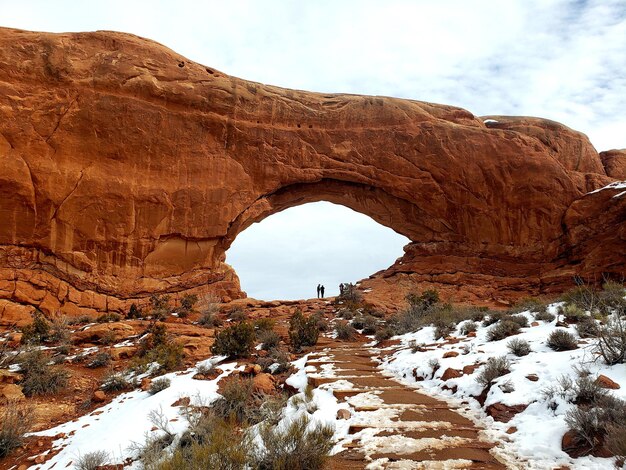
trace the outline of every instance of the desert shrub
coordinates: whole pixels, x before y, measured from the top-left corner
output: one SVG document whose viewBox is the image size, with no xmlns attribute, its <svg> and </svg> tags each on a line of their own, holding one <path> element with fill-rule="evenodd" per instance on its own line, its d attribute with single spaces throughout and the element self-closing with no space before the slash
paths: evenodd
<svg viewBox="0 0 626 470">
<path fill-rule="evenodd" d="M 324 316 L 324 313 L 321 311 L 317 311 L 310 316 L 315 319 L 318 329 L 320 332 L 324 332 L 328 330 L 328 323 Z"/>
<path fill-rule="evenodd" d="M 108 452 L 101 450 L 87 453 L 79 456 L 77 461 L 75 465 L 75 469 L 80 470 L 98 470 L 102 466 L 106 466 L 110 458 Z"/>
<path fill-rule="evenodd" d="M 259 422 L 261 418 L 260 411 L 261 406 L 265 398 L 265 394 L 255 392 L 252 379 L 246 378 L 235 378 L 227 382 L 224 387 L 219 398 L 213 402 L 211 406 L 214 413 L 220 418 L 230 420 L 234 420 L 239 423 L 250 424 L 255 424 Z"/>
<path fill-rule="evenodd" d="M 255 320 L 253 323 L 254 328 L 257 333 L 257 336 L 261 333 L 268 331 L 272 331 L 273 330 L 275 326 L 275 322 L 272 320 L 268 318 L 262 318 Z"/>
<path fill-rule="evenodd" d="M 127 374 L 120 372 L 116 372 L 110 371 L 102 380 L 100 388 L 105 391 L 110 392 L 114 392 L 132 389 L 135 385 L 132 381 L 128 379 Z"/>
<path fill-rule="evenodd" d="M 477 382 L 485 387 L 490 387 L 496 379 L 509 373 L 511 365 L 504 355 L 500 357 L 493 357 L 488 359 L 487 363 L 480 373 L 476 377 Z"/>
<path fill-rule="evenodd" d="M 586 315 L 585 311 L 577 305 L 572 303 L 573 304 L 566 304 L 563 306 L 559 307 L 558 311 L 559 315 L 563 315 L 564 319 L 570 322 L 576 322 L 585 317 Z"/>
<path fill-rule="evenodd" d="M 594 346 L 594 350 L 600 355 L 607 364 L 612 365 L 626 362 L 626 319 L 620 318 L 613 318 L 603 327 L 599 329 L 598 338 Z"/>
<path fill-rule="evenodd" d="M 588 446 L 592 450 L 598 447 L 604 443 L 611 431 L 615 429 L 623 429 L 626 418 L 626 402 L 616 398 L 611 395 L 607 395 L 591 406 L 577 406 L 570 409 L 565 416 L 565 421 L 569 428 L 574 434 L 577 440 L 584 445 Z"/>
<path fill-rule="evenodd" d="M 185 294 L 180 301 L 179 316 L 184 317 L 193 312 L 194 311 L 194 307 L 198 301 L 198 296 L 194 294 Z"/>
<path fill-rule="evenodd" d="M 346 320 L 352 320 L 356 316 L 356 312 L 350 308 L 342 308 L 337 311 L 337 316 Z"/>
<path fill-rule="evenodd" d="M 460 334 L 464 336 L 466 336 L 471 332 L 476 332 L 478 327 L 478 325 L 475 321 L 471 320 L 466 320 L 468 321 L 463 322 L 460 328 Z"/>
<path fill-rule="evenodd" d="M 512 315 L 504 318 L 506 320 L 512 321 L 516 323 L 521 327 L 519 328 L 525 328 L 529 326 L 529 323 L 527 317 L 523 315 Z"/>
<path fill-rule="evenodd" d="M 179 470 L 183 469 L 194 470 L 212 469 L 217 470 L 236 470 L 249 468 L 252 452 L 252 445 L 247 433 L 240 432 L 235 423 L 220 418 L 209 412 L 201 412 L 193 415 L 190 419 L 189 429 L 181 436 L 179 448 L 169 457 L 158 464 L 158 470 Z"/>
<path fill-rule="evenodd" d="M 33 315 L 33 322 L 21 328 L 22 336 L 21 342 L 24 344 L 39 344 L 49 339 L 50 331 L 51 329 L 50 324 L 46 319 L 41 311 L 36 310 Z"/>
<path fill-rule="evenodd" d="M 598 309 L 599 303 L 599 298 L 597 292 L 590 286 L 581 284 L 563 294 L 562 299 L 565 303 L 574 305 L 585 311 L 593 312 Z"/>
<path fill-rule="evenodd" d="M 507 343 L 507 347 L 512 354 L 519 357 L 528 355 L 531 351 L 530 344 L 525 340 L 516 338 L 511 340 Z"/>
<path fill-rule="evenodd" d="M 434 323 L 435 328 L 433 333 L 436 340 L 450 336 L 453 332 L 455 328 L 455 323 L 446 322 L 443 318 Z"/>
<path fill-rule="evenodd" d="M 547 306 L 546 304 L 537 298 L 530 297 L 522 299 L 517 303 L 513 309 L 513 312 L 518 313 L 528 311 L 534 314 L 540 314 L 546 312 Z"/>
<path fill-rule="evenodd" d="M 455 306 L 453 309 L 454 315 L 458 321 L 457 322 L 461 322 L 466 320 L 470 320 L 476 322 L 482 321 L 490 312 L 487 307 L 469 306 Z"/>
<path fill-rule="evenodd" d="M 19 364 L 24 377 L 21 383 L 23 393 L 28 396 L 39 395 L 53 394 L 64 388 L 67 384 L 69 377 L 69 373 L 60 367 L 50 365 L 48 357 L 41 350 L 34 350 L 26 353 L 20 357 Z"/>
<path fill-rule="evenodd" d="M 150 394 L 155 394 L 160 392 L 168 388 L 171 384 L 171 380 L 167 378 L 159 378 L 161 379 L 156 379 L 152 381 L 148 390 Z"/>
<path fill-rule="evenodd" d="M 204 311 L 198 321 L 198 325 L 208 328 L 213 328 L 220 327 L 223 322 L 219 317 L 217 312 Z"/>
<path fill-rule="evenodd" d="M 604 284 L 602 291 L 599 292 L 599 299 L 603 313 L 607 314 L 612 313 L 616 313 L 619 315 L 626 315 L 626 288 L 620 283 L 609 281 Z"/>
<path fill-rule="evenodd" d="M 504 312 L 500 311 L 491 311 L 488 316 L 486 316 L 483 320 L 482 325 L 485 327 L 490 326 L 498 322 L 502 319 L 508 315 Z"/>
<path fill-rule="evenodd" d="M 333 446 L 334 429 L 328 425 L 318 424 L 311 428 L 307 417 L 304 415 L 291 421 L 288 426 L 284 428 L 262 425 L 260 429 L 260 436 L 262 445 L 257 448 L 254 467 L 260 470 L 320 470 L 324 468 L 328 459 L 328 455 Z"/>
<path fill-rule="evenodd" d="M 116 322 L 121 320 L 122 316 L 116 313 L 111 312 L 107 313 L 106 313 L 99 316 L 96 321 L 99 323 Z"/>
<path fill-rule="evenodd" d="M 622 468 L 626 462 L 626 424 L 622 423 L 620 424 L 611 424 L 606 427 L 606 447 L 616 458 L 616 468 Z"/>
<path fill-rule="evenodd" d="M 501 340 L 510 336 L 515 335 L 520 333 L 520 324 L 516 322 L 509 319 L 504 319 L 497 322 L 487 333 L 487 341 L 496 341 Z"/>
<path fill-rule="evenodd" d="M 280 335 L 272 330 L 269 331 L 264 331 L 258 334 L 258 339 L 262 344 L 262 349 L 266 350 L 270 350 L 275 348 L 279 346 L 281 339 Z"/>
<path fill-rule="evenodd" d="M 375 334 L 378 321 L 376 318 L 370 315 L 362 315 L 352 320 L 352 326 L 357 329 L 362 330 L 362 334 L 369 335 Z"/>
<path fill-rule="evenodd" d="M 574 335 L 567 331 L 562 329 L 556 329 L 549 334 L 546 345 L 555 351 L 561 351 L 572 350 L 577 348 L 577 341 Z"/>
<path fill-rule="evenodd" d="M 164 319 L 172 312 L 172 308 L 169 302 L 171 297 L 168 295 L 161 295 L 153 294 L 150 298 L 151 314 L 154 319 L 160 320 Z"/>
<path fill-rule="evenodd" d="M 305 317 L 300 310 L 297 310 L 290 320 L 289 336 L 291 341 L 292 347 L 297 351 L 301 350 L 303 346 L 314 346 L 317 342 L 319 335 L 319 331 L 316 319 L 313 317 Z"/>
<path fill-rule="evenodd" d="M 16 401 L 9 401 L 0 408 L 0 458 L 8 456 L 13 450 L 22 446 L 26 434 L 29 430 L 33 419 L 33 408 Z"/>
<path fill-rule="evenodd" d="M 396 327 L 397 333 L 401 334 L 416 331 L 427 324 L 429 324 L 434 320 L 442 321 L 442 309 L 439 308 L 439 295 L 436 290 L 430 289 L 420 295 L 416 293 L 409 293 L 406 297 L 408 304 L 408 308 L 396 315 L 394 321 Z"/>
<path fill-rule="evenodd" d="M 233 358 L 243 357 L 248 356 L 255 340 L 255 334 L 253 326 L 246 322 L 240 322 L 227 327 L 218 332 L 215 338 L 215 341 L 211 348 L 212 353 L 216 355 L 222 355 Z"/>
<path fill-rule="evenodd" d="M 68 319 L 64 316 L 59 316 L 54 318 L 51 324 L 50 329 L 47 340 L 54 343 L 58 343 L 65 344 L 69 343 L 71 333 L 69 329 L 69 323 Z"/>
<path fill-rule="evenodd" d="M 395 330 L 391 327 L 386 325 L 377 329 L 375 336 L 376 341 L 380 342 L 383 341 L 387 340 L 396 335 Z"/>
<path fill-rule="evenodd" d="M 588 316 L 584 316 L 577 322 L 576 328 L 578 335 L 582 338 L 586 338 L 595 337 L 598 335 L 599 331 L 598 325 L 594 319 Z"/>
<path fill-rule="evenodd" d="M 152 363 L 158 363 L 161 371 L 171 371 L 181 366 L 183 361 L 183 345 L 175 341 L 168 333 L 165 324 L 161 323 L 153 323 L 148 330 L 149 335 L 141 341 L 138 351 L 137 356 L 133 361 L 133 367 L 138 370 L 142 370 Z"/>
<path fill-rule="evenodd" d="M 110 354 L 106 352 L 99 352 L 85 365 L 89 368 L 96 368 L 103 367 L 109 364 L 112 358 Z"/>
<path fill-rule="evenodd" d="M 135 303 L 132 303 L 130 307 L 127 317 L 129 319 L 138 319 L 143 317 L 143 313 L 140 308 L 139 309 Z"/>
<path fill-rule="evenodd" d="M 227 318 L 228 318 L 233 322 L 242 322 L 246 320 L 247 320 L 247 315 L 245 311 L 240 307 L 236 307 L 229 310 L 226 314 Z"/>
<path fill-rule="evenodd" d="M 355 285 L 351 283 L 344 283 L 343 288 L 339 295 L 335 300 L 336 303 L 345 303 L 354 305 L 362 303 L 363 297 L 361 293 Z"/>
<path fill-rule="evenodd" d="M 584 370 L 578 372 L 578 376 L 574 382 L 572 388 L 575 397 L 573 401 L 577 404 L 597 404 L 602 402 L 607 397 L 609 393 L 607 389 L 601 387 L 588 371 Z"/>
<path fill-rule="evenodd" d="M 353 326 L 346 322 L 338 322 L 335 327 L 336 334 L 338 339 L 346 341 L 354 340 L 357 334 L 356 330 Z"/>
<path fill-rule="evenodd" d="M 555 315 L 545 310 L 546 311 L 534 313 L 533 315 L 535 319 L 535 320 L 547 322 L 551 322 L 555 320 Z"/>
<path fill-rule="evenodd" d="M 264 372 L 268 372 L 274 374 L 279 374 L 287 371 L 291 369 L 290 357 L 286 352 L 276 348 L 270 350 L 270 353 L 265 357 L 261 357 L 257 359 L 257 363 L 261 366 Z"/>
</svg>

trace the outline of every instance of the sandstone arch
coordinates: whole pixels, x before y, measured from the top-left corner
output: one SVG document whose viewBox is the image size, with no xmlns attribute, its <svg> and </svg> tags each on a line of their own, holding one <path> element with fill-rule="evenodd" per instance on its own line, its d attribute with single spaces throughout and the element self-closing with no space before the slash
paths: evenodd
<svg viewBox="0 0 626 470">
<path fill-rule="evenodd" d="M 495 117 L 485 121 L 460 108 L 392 98 L 338 94 L 326 95 L 278 88 L 238 79 L 197 64 L 154 42 L 126 34 L 108 32 L 52 34 L 0 29 L 0 215 L 0 322 L 22 317 L 32 306 L 69 313 L 120 310 L 154 292 L 196 292 L 212 289 L 229 298 L 241 296 L 236 276 L 224 262 L 224 252 L 242 228 L 274 212 L 299 203 L 322 199 L 341 203 L 366 214 L 412 239 L 402 263 L 380 274 L 380 279 L 438 283 L 458 297 L 479 294 L 495 298 L 563 288 L 573 274 L 594 277 L 604 273 L 625 274 L 625 199 L 616 188 L 587 194 L 616 180 L 608 175 L 597 152 L 585 136 L 560 124 L 535 118 Z M 621 153 L 611 154 L 611 168 L 620 168 Z"/>
</svg>

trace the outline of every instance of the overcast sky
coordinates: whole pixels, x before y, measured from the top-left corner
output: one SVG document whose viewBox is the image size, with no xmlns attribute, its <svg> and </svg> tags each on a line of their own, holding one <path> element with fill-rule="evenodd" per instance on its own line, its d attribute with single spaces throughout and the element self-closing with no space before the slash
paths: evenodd
<svg viewBox="0 0 626 470">
<path fill-rule="evenodd" d="M 372 1 L 363 0 L 267 1 L 194 1 L 0 0 L 0 25 L 35 30 L 59 32 L 106 29 L 129 32 L 157 40 L 190 59 L 246 79 L 297 89 L 395 96 L 461 106 L 478 115 L 499 114 L 539 116 L 554 119 L 587 134 L 598 150 L 626 147 L 626 0 L 504 0 Z M 313 293 L 319 281 L 336 290 L 337 280 L 354 281 L 386 266 L 400 255 L 405 239 L 350 210 L 322 202 L 294 208 L 268 218 L 240 235 L 227 256 L 240 275 L 243 289 L 256 298 L 298 298 Z M 273 244 L 263 237 L 275 236 Z"/>
</svg>

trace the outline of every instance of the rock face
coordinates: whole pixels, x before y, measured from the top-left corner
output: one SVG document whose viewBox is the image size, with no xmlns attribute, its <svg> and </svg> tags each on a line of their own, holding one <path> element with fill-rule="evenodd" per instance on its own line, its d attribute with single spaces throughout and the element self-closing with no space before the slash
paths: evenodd
<svg viewBox="0 0 626 470">
<path fill-rule="evenodd" d="M 604 273 L 625 274 L 625 198 L 615 188 L 587 194 L 614 181 L 621 172 L 609 171 L 585 136 L 554 122 L 533 118 L 477 117 L 460 108 L 392 98 L 294 91 L 242 80 L 190 61 L 157 43 L 131 35 L 111 32 L 51 34 L 0 28 L 0 323 L 24 322 L 35 306 L 50 314 L 58 311 L 69 316 L 125 310 L 156 292 L 175 294 L 213 292 L 226 300 L 242 297 L 236 273 L 224 263 L 226 250 L 240 231 L 274 213 L 299 204 L 323 200 L 346 205 L 411 238 L 404 257 L 377 278 L 380 283 L 441 285 L 459 298 L 481 295 L 506 298 L 521 292 L 559 290 L 574 274 L 594 278 Z"/>
</svg>

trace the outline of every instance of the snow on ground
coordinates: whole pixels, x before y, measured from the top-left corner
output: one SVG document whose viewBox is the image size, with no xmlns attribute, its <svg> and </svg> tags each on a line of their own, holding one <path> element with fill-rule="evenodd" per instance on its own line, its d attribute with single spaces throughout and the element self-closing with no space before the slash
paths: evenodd
<svg viewBox="0 0 626 470">
<path fill-rule="evenodd" d="M 218 381 L 236 369 L 236 363 L 219 364 L 223 372 L 218 378 L 209 381 L 192 379 L 197 372 L 196 367 L 185 371 L 166 374 L 160 377 L 169 379 L 172 385 L 155 395 L 140 390 L 136 390 L 117 396 L 112 402 L 77 419 L 44 431 L 32 434 L 38 436 L 54 436 L 63 432 L 67 437 L 54 441 L 53 449 L 63 448 L 59 453 L 38 468 L 42 470 L 54 468 L 65 468 L 76 462 L 81 455 L 96 451 L 110 452 L 111 460 L 119 463 L 135 454 L 129 447 L 134 443 L 143 444 L 146 437 L 158 431 L 150 431 L 153 426 L 148 416 L 153 410 L 161 411 L 168 420 L 172 432 L 181 433 L 187 428 L 187 423 L 180 413 L 181 408 L 171 405 L 182 397 L 190 397 L 192 405 L 208 404 L 217 398 Z M 208 368 L 223 357 L 216 357 L 198 363 L 197 367 L 204 366 Z M 127 468 L 139 468 L 137 463 Z"/>
<path fill-rule="evenodd" d="M 470 417 L 476 418 L 485 425 L 487 435 L 496 442 L 502 442 L 502 453 L 507 459 L 522 460 L 521 468 L 542 469 L 568 465 L 573 469 L 587 470 L 612 468 L 613 459 L 589 457 L 573 459 L 561 450 L 561 439 L 567 428 L 564 418 L 567 410 L 574 406 L 557 397 L 558 406 L 554 412 L 550 409 L 541 391 L 556 384 L 558 379 L 565 375 L 573 379 L 578 376 L 575 368 L 586 367 L 593 375 L 602 374 L 620 384 L 621 388 L 612 392 L 621 399 L 626 399 L 626 368 L 623 364 L 611 366 L 605 364 L 592 353 L 592 340 L 580 340 L 578 350 L 555 352 L 546 345 L 547 336 L 557 328 L 556 319 L 549 323 L 538 321 L 539 325 L 522 329 L 522 333 L 499 341 L 487 342 L 486 334 L 493 326 L 478 328 L 476 337 L 467 337 L 455 345 L 433 340 L 433 327 L 426 327 L 416 332 L 394 337 L 402 342 L 402 347 L 392 355 L 385 358 L 381 365 L 384 371 L 405 384 L 422 388 L 425 392 L 460 405 L 468 403 L 465 413 Z M 485 407 L 497 403 L 508 405 L 530 404 L 524 411 L 516 415 L 507 423 L 498 422 L 486 414 L 474 397 L 480 394 L 482 387 L 475 379 L 482 369 L 445 382 L 440 378 L 449 367 L 460 371 L 466 366 L 486 363 L 490 357 L 506 356 L 511 364 L 511 373 L 496 379 L 487 396 Z M 507 343 L 513 338 L 524 339 L 530 343 L 532 352 L 525 357 L 518 357 L 508 352 Z M 414 352 L 414 344 L 426 344 L 425 351 Z M 455 351 L 460 355 L 443 359 L 444 352 Z M 530 312 L 523 312 L 530 323 L 535 321 Z M 555 314 L 559 304 L 552 304 L 548 310 Z M 534 382 L 525 377 L 534 373 L 539 379 Z M 518 430 L 510 435 L 505 432 L 513 426 Z M 440 366 L 433 374 L 433 364 L 439 362 Z M 575 327 L 569 327 L 568 331 L 576 335 Z M 457 388 L 455 393 L 442 387 Z M 462 338 L 458 327 L 455 336 Z M 417 381 L 414 376 L 423 377 L 423 381 Z"/>
</svg>

